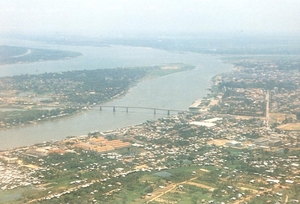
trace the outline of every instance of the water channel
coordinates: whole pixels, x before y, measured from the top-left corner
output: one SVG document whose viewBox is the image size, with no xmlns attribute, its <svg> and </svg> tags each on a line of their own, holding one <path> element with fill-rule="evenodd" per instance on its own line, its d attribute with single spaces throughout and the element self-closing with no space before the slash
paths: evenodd
<svg viewBox="0 0 300 204">
<path fill-rule="evenodd" d="M 207 89 L 210 85 L 210 79 L 217 74 L 228 71 L 233 69 L 232 65 L 223 63 L 220 59 L 214 56 L 205 55 L 194 53 L 181 53 L 171 52 L 150 48 L 118 46 L 96 47 L 59 45 L 21 40 L 14 40 L 0 39 L 0 45 L 10 45 L 36 48 L 66 50 L 81 52 L 82 56 L 74 59 L 7 65 L 0 66 L 0 76 L 9 76 L 23 74 L 37 74 L 47 72 L 59 72 L 73 70 L 112 68 L 121 67 L 131 67 L 161 65 L 172 63 L 183 63 L 196 66 L 193 70 L 177 73 L 141 82 L 131 88 L 127 94 L 121 98 L 109 102 L 105 105 L 135 106 L 150 107 L 183 110 L 188 110 L 188 106 L 194 101 L 207 95 Z M 102 111 L 95 107 L 95 108 L 73 116 L 58 120 L 49 121 L 0 131 L 0 150 L 8 149 L 20 146 L 24 146 L 51 140 L 60 140 L 71 135 L 79 135 L 86 134 L 92 130 L 106 131 L 127 126 L 134 125 L 150 120 L 154 120 L 161 117 L 167 117 L 167 114 L 162 112 L 154 115 L 152 111 L 129 111 L 129 113 L 122 111 L 113 112 L 108 110 Z"/>
</svg>

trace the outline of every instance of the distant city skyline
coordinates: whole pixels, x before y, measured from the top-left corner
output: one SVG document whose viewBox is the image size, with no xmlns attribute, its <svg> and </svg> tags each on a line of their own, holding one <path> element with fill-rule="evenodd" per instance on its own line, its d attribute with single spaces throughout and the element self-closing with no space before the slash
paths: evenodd
<svg viewBox="0 0 300 204">
<path fill-rule="evenodd" d="M 163 1 L 155 0 L 87 0 L 83 1 L 79 0 L 53 0 L 49 1 L 29 0 L 12 0 L 10 1 L 1 1 L 0 20 L 1 27 L 0 34 L 7 34 L 42 35 L 51 34 L 82 35 L 90 37 L 123 37 L 137 35 L 176 35 L 206 33 L 221 33 L 270 34 L 274 33 L 291 34 L 300 34 L 300 0 L 225 0 L 200 0 L 202 1 L 190 0 L 183 1 L 175 0 L 167 0 Z"/>
</svg>

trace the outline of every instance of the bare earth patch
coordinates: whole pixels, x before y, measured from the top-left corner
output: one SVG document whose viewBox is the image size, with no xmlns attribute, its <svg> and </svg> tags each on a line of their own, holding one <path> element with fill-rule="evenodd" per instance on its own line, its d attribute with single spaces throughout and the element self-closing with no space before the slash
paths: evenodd
<svg viewBox="0 0 300 204">
<path fill-rule="evenodd" d="M 166 66 L 162 66 L 161 69 L 166 70 L 166 69 L 170 69 L 175 70 L 180 68 L 180 66 L 178 65 L 170 65 Z"/>
<path fill-rule="evenodd" d="M 290 131 L 300 131 L 300 123 L 286 123 L 288 124 L 281 125 L 277 127 L 278 129 Z"/>
<path fill-rule="evenodd" d="M 200 183 L 192 182 L 187 182 L 186 184 L 192 185 L 202 188 L 207 189 L 212 192 L 216 189 L 210 186 L 205 185 Z"/>
<path fill-rule="evenodd" d="M 216 139 L 206 142 L 209 144 L 214 144 L 218 146 L 224 146 L 227 142 L 228 144 L 229 140 L 223 139 Z"/>
</svg>

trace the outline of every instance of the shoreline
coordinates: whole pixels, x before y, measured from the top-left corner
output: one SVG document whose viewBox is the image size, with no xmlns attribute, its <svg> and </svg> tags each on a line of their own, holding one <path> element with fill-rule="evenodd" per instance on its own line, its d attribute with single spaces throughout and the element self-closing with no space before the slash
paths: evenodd
<svg viewBox="0 0 300 204">
<path fill-rule="evenodd" d="M 151 80 L 171 74 L 188 71 L 196 68 L 193 66 L 180 63 L 176 65 L 180 68 L 176 69 L 172 69 L 171 73 L 165 73 L 161 72 L 156 75 L 151 72 L 151 71 L 146 74 L 146 75 L 135 82 L 131 82 L 130 86 L 128 88 L 117 94 L 110 99 L 108 99 L 96 104 L 87 106 L 83 106 L 73 113 L 66 115 L 60 116 L 56 116 L 53 118 L 49 117 L 45 119 L 38 120 L 28 121 L 25 123 L 7 127 L 0 127 L 0 131 L 3 131 L 12 129 L 16 129 L 20 128 L 34 125 L 44 123 L 51 121 L 63 120 L 65 118 L 72 117 L 78 115 L 87 111 L 91 110 L 97 106 L 100 106 L 110 102 L 113 102 L 114 100 L 123 98 L 125 95 L 129 93 L 130 89 L 145 81 Z M 64 110 L 64 108 L 56 107 L 53 108 L 56 109 L 60 109 Z M 161 68 L 166 65 L 162 65 L 160 66 L 156 66 Z M 24 111 L 24 109 L 20 109 L 22 110 L 16 110 L 19 111 Z M 138 67 L 136 68 L 135 67 L 132 69 L 139 69 Z M 160 69 L 158 70 L 162 70 L 164 69 Z"/>
<path fill-rule="evenodd" d="M 210 81 L 215 75 L 232 70 L 232 67 L 222 63 L 218 56 L 205 55 L 196 53 L 186 53 L 186 56 L 180 58 L 176 55 L 169 55 L 170 51 L 162 53 L 166 53 L 167 58 L 170 63 L 191 64 L 195 66 L 195 68 L 189 72 L 183 71 L 187 74 L 175 75 L 171 74 L 162 80 L 154 80 L 156 84 L 150 83 L 142 83 L 145 81 L 150 79 L 143 79 L 137 83 L 134 83 L 125 93 L 118 97 L 113 99 L 114 100 L 122 98 L 129 93 L 129 97 L 125 99 L 124 103 L 128 104 L 128 99 L 132 98 L 132 96 L 137 96 L 136 92 L 140 93 L 142 90 L 148 92 L 150 84 L 156 88 L 151 91 L 158 91 L 159 95 L 164 93 L 159 93 L 160 87 L 155 87 L 157 83 L 166 87 L 161 87 L 166 91 L 173 90 L 174 85 L 182 87 L 182 90 L 178 90 L 182 93 L 183 89 L 190 87 L 186 94 L 183 92 L 186 97 L 184 101 L 179 98 L 177 93 L 174 97 L 167 97 L 167 100 L 157 101 L 147 98 L 145 100 L 150 100 L 154 107 L 168 107 L 172 100 L 179 100 L 175 106 L 183 107 L 188 110 L 188 107 L 195 99 L 205 97 L 208 92 L 207 87 L 210 86 Z M 151 115 L 146 116 L 142 114 L 125 116 L 121 114 L 116 117 L 114 115 L 103 113 L 103 117 L 106 117 L 103 122 L 102 116 L 94 116 L 98 114 L 87 111 L 80 111 L 80 113 L 84 113 L 84 117 L 76 117 L 77 113 L 67 118 L 74 118 L 72 119 L 63 119 L 58 121 L 67 121 L 58 123 L 56 122 L 52 123 L 48 121 L 44 121 L 46 125 L 40 126 L 38 123 L 36 128 L 32 125 L 24 125 L 21 130 L 13 131 L 18 128 L 5 129 L 8 131 L 0 130 L 7 132 L 1 134 L 4 139 L 4 144 L 15 144 L 14 141 L 18 141 L 22 144 L 38 143 L 41 141 L 49 140 L 49 138 L 64 138 L 69 135 L 79 135 L 94 129 L 112 129 L 138 124 L 143 121 L 152 120 L 153 116 Z M 86 117 L 95 117 L 101 121 L 97 124 L 89 119 L 85 120 Z M 192 82 L 183 86 L 177 83 L 184 83 L 184 80 L 192 77 Z M 58 128 L 54 127 L 56 131 L 48 130 L 48 129 L 56 125 L 62 126 Z M 154 64 L 166 64 L 166 62 L 162 62 L 154 60 Z M 32 131 L 36 131 L 27 142 L 26 137 L 30 136 Z M 150 65 L 146 61 L 144 67 L 158 66 L 156 65 Z M 143 98 L 139 98 L 140 104 L 146 104 Z M 76 124 L 82 122 L 87 125 L 80 125 L 75 128 Z M 82 131 L 78 133 L 73 133 L 80 127 Z M 174 80 L 175 84 L 170 81 L 163 82 L 165 79 Z M 162 54 L 160 50 L 155 48 L 152 50 L 158 50 L 157 54 Z M 119 67 L 134 67 L 131 65 L 120 66 Z M 138 88 L 134 88 L 140 83 L 143 85 Z M 48 131 L 45 135 L 40 131 Z M 129 46 L 120 46 L 124 48 L 122 51 Z M 203 83 L 206 83 L 205 87 L 201 87 Z M 144 97 L 151 97 L 147 93 Z M 118 103 L 123 103 L 123 101 L 115 101 Z M 157 57 L 156 52 L 153 56 Z M 165 95 L 170 92 L 164 92 Z M 103 103 L 109 102 L 112 100 L 104 102 Z M 7 150 L 7 147 L 2 148 Z M 87 127 L 82 129 L 83 126 Z M 19 146 L 18 144 L 14 146 Z"/>
<path fill-rule="evenodd" d="M 116 99 L 124 97 L 134 86 L 136 86 L 144 81 L 151 80 L 155 78 L 146 78 L 145 80 L 144 76 L 142 79 L 137 82 L 139 83 L 137 83 L 132 86 L 126 91 L 121 95 L 118 96 L 111 100 L 109 100 L 100 104 L 95 105 L 88 108 L 89 109 L 81 110 L 76 113 L 58 118 L 47 120 L 35 123 L 36 124 L 27 124 L 23 126 L 16 126 L 12 128 L 8 129 L 0 129 L 0 132 L 3 131 L 14 129 L 18 129 L 36 125 L 49 122 L 50 121 L 57 121 L 62 120 L 65 118 L 70 118 L 75 117 L 79 115 L 89 111 L 96 110 L 95 107 L 106 103 L 111 102 Z M 21 148 L 26 148 L 32 146 L 33 146 L 47 142 L 51 142 L 51 140 L 56 141 L 61 141 L 66 139 L 71 136 L 74 137 L 78 137 L 82 135 L 83 134 L 77 134 L 75 135 L 66 135 L 65 137 L 58 140 L 57 139 L 45 140 L 42 142 L 36 142 L 32 144 L 28 145 L 22 145 L 9 148 L 3 149 L 0 148 L 0 152 L 3 152 Z M 213 76 L 210 80 L 212 82 L 216 76 L 221 74 L 225 72 L 221 72 Z M 135 125 L 131 125 L 127 126 L 121 127 L 124 128 L 131 126 L 137 126 Z M 89 135 L 87 131 L 85 135 Z M 115 128 L 114 130 L 118 129 L 119 128 Z M 212 92 L 210 91 L 208 90 L 208 92 Z M 212 87 L 212 84 L 211 86 L 208 87 Z M 145 120 L 143 123 L 146 122 Z"/>
<path fill-rule="evenodd" d="M 75 57 L 69 57 L 57 59 L 47 60 L 39 60 L 27 62 L 26 61 L 13 63 L 5 63 L 1 64 L 0 62 L 0 71 L 2 67 L 12 66 L 16 65 L 20 65 L 25 64 L 23 65 L 38 63 L 51 62 L 55 62 L 62 61 L 71 60 L 83 57 L 83 55 L 84 54 L 80 53 L 81 54 Z M 6 76 L 0 76 L 3 77 L 8 77 Z"/>
</svg>

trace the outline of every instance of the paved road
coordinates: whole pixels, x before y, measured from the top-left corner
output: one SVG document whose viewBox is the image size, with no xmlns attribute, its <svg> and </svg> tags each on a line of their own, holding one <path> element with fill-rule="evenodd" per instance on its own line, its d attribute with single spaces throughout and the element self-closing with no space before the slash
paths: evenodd
<svg viewBox="0 0 300 204">
<path fill-rule="evenodd" d="M 266 126 L 269 127 L 269 118 L 270 120 L 269 115 L 270 99 L 270 94 L 269 89 L 266 94 Z"/>
</svg>

